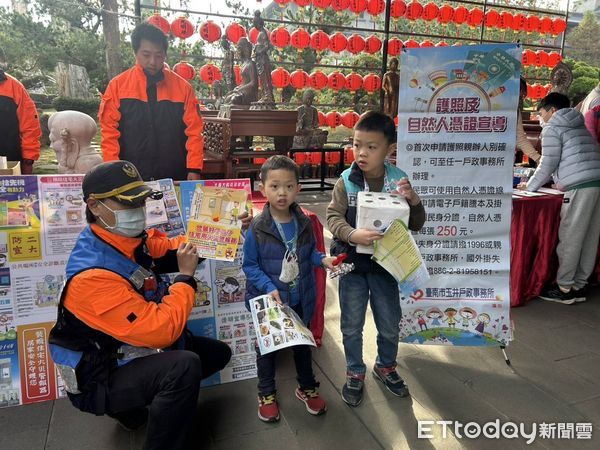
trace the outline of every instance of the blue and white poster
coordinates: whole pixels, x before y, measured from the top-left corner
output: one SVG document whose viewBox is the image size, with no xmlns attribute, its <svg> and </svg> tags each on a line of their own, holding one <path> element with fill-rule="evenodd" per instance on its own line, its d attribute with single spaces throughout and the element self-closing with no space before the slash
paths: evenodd
<svg viewBox="0 0 600 450">
<path fill-rule="evenodd" d="M 423 201 L 427 216 L 426 224 L 414 237 L 432 278 L 409 296 L 402 299 L 403 318 L 400 324 L 402 341 L 407 343 L 485 346 L 504 345 L 511 341 L 509 272 L 510 260 L 510 225 L 512 201 L 512 174 L 515 146 L 521 51 L 517 44 L 406 49 L 402 51 L 399 100 L 397 165 L 407 173 L 414 188 Z"/>
</svg>

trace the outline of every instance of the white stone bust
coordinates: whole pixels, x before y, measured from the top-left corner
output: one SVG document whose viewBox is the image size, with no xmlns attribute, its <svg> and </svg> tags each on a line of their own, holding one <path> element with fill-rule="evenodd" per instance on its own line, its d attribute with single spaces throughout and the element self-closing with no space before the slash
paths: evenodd
<svg viewBox="0 0 600 450">
<path fill-rule="evenodd" d="M 88 170 L 102 162 L 102 156 L 97 150 L 92 147 L 91 142 L 97 131 L 97 126 L 95 121 L 89 116 L 81 112 L 68 110 L 55 113 L 49 118 L 48 125 L 50 132 L 50 146 L 56 153 L 58 164 L 58 172 L 70 174 L 85 174 Z"/>
</svg>

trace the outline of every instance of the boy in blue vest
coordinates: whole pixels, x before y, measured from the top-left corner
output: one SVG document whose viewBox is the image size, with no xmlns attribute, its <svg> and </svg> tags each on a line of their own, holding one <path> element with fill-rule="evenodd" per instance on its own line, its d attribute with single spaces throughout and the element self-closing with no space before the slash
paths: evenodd
<svg viewBox="0 0 600 450">
<path fill-rule="evenodd" d="M 355 159 L 350 168 L 345 170 L 333 189 L 332 200 L 327 209 L 327 224 L 334 238 L 331 249 L 332 256 L 347 253 L 346 263 L 353 263 L 356 269 L 339 279 L 339 292 L 341 315 L 341 328 L 347 367 L 347 378 L 341 394 L 344 401 L 350 406 L 358 406 L 362 400 L 366 367 L 363 361 L 362 346 L 362 336 L 367 306 L 370 302 L 377 330 L 377 358 L 373 370 L 374 377 L 383 382 L 386 388 L 396 396 L 404 397 L 409 395 L 406 385 L 396 371 L 396 360 L 399 338 L 399 323 L 401 316 L 398 286 L 394 278 L 379 265 L 371 260 L 371 255 L 356 253 L 356 244 L 368 246 L 383 236 L 377 231 L 356 228 L 357 196 L 358 191 L 395 192 L 406 198 L 410 207 L 409 230 L 419 230 L 425 222 L 425 211 L 420 199 L 411 186 L 405 173 L 384 160 L 396 149 L 397 136 L 394 122 L 389 116 L 376 112 L 366 112 L 354 127 L 353 150 Z"/>
<path fill-rule="evenodd" d="M 278 303 L 290 305 L 308 327 L 315 309 L 316 298 L 314 268 L 322 266 L 332 269 L 334 259 L 316 251 L 315 240 L 310 221 L 295 201 L 300 188 L 298 166 L 288 157 L 277 155 L 268 159 L 261 168 L 260 190 L 267 199 L 263 212 L 254 218 L 245 237 L 243 268 L 247 279 L 246 288 L 246 302 L 259 295 L 270 294 Z M 317 383 L 313 371 L 310 345 L 293 346 L 298 384 L 295 394 L 298 399 L 304 402 L 309 413 L 315 415 L 323 414 L 326 410 L 326 402 L 319 396 Z M 279 421 L 279 408 L 276 400 L 275 365 L 276 351 L 262 356 L 257 349 L 258 401 L 258 417 L 265 422 Z M 290 278 L 289 273 L 297 275 Z"/>
</svg>

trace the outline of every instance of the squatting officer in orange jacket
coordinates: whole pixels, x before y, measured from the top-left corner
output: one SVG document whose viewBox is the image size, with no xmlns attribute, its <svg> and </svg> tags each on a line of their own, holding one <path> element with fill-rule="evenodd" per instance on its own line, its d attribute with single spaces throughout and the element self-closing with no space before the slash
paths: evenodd
<svg viewBox="0 0 600 450">
<path fill-rule="evenodd" d="M 115 161 L 97 165 L 84 176 L 83 189 L 88 225 L 81 233 L 68 261 L 66 270 L 67 281 L 59 303 L 57 322 L 50 334 L 49 345 L 53 359 L 65 383 L 69 399 L 80 410 L 100 415 L 106 414 L 116 419 L 127 429 L 137 429 L 147 421 L 145 448 L 168 449 L 185 448 L 187 432 L 195 415 L 200 380 L 222 369 L 230 361 L 231 351 L 227 345 L 214 339 L 193 336 L 186 328 L 197 288 L 194 274 L 199 260 L 194 246 L 185 242 L 185 236 L 170 238 L 155 229 L 145 231 L 145 199 L 160 198 L 162 193 L 153 191 L 144 184 L 136 168 L 128 161 Z M 159 273 L 179 272 L 171 285 L 163 281 Z M 239 218 L 247 226 L 250 219 L 246 213 Z"/>
<path fill-rule="evenodd" d="M 102 97 L 99 113 L 99 121 L 101 129 L 101 145 L 104 161 L 128 160 L 136 166 L 144 180 L 170 178 L 177 180 L 199 180 L 203 164 L 204 144 L 202 132 L 203 124 L 194 90 L 189 83 L 164 65 L 168 46 L 167 38 L 159 28 L 147 23 L 140 23 L 132 32 L 131 39 L 136 61 L 135 66 L 112 79 Z"/>
<path fill-rule="evenodd" d="M 21 174 L 32 174 L 33 164 L 40 156 L 40 145 L 41 129 L 36 107 L 23 85 L 15 78 L 5 73 L 4 69 L 6 64 L 4 51 L 0 47 L 0 156 L 6 156 L 8 161 L 21 161 Z"/>
</svg>

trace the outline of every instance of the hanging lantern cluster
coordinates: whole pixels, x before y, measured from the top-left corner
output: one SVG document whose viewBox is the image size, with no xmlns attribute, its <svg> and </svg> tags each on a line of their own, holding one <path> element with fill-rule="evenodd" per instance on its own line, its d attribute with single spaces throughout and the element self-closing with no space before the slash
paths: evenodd
<svg viewBox="0 0 600 450">
<path fill-rule="evenodd" d="M 550 84 L 543 85 L 539 83 L 535 83 L 533 84 L 527 84 L 527 97 L 534 100 L 538 100 L 545 97 L 549 93 L 553 86 Z"/>
<path fill-rule="evenodd" d="M 544 67 L 550 69 L 554 68 L 557 65 L 562 61 L 562 57 L 559 53 L 555 51 L 547 52 L 543 50 L 534 51 L 529 49 L 527 49 L 522 52 L 522 65 L 525 67 L 535 67 L 540 68 Z"/>
</svg>

